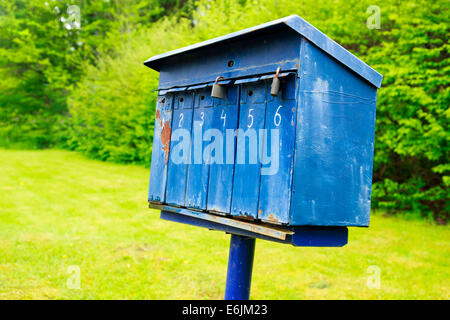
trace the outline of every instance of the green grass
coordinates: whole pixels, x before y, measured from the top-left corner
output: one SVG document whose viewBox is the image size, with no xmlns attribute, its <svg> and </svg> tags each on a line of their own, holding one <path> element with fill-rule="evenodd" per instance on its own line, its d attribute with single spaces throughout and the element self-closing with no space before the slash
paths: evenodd
<svg viewBox="0 0 450 320">
<path fill-rule="evenodd" d="M 223 233 L 160 220 L 158 212 L 147 208 L 147 193 L 149 170 L 142 167 L 112 164 L 87 159 L 73 152 L 57 151 L 24 151 L 0 150 L 0 299 L 221 299 L 224 293 L 229 237 Z M 426 221 L 408 221 L 375 213 L 372 217 L 370 228 L 349 228 L 349 245 L 342 248 L 300 248 L 257 240 L 251 299 L 449 299 L 450 227 L 433 225 Z M 380 289 L 371 289 L 367 287 L 368 267 L 375 265 L 380 269 Z M 69 289 L 67 284 L 72 275 L 68 271 L 69 266 L 78 266 L 80 270 L 80 289 Z"/>
</svg>

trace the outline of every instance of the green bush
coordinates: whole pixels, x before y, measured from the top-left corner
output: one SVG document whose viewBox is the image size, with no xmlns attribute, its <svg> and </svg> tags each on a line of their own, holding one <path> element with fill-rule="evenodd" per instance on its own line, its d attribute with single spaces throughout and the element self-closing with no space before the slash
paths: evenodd
<svg viewBox="0 0 450 320">
<path fill-rule="evenodd" d="M 189 12 L 190 8 L 186 0 L 123 0 L 119 1 L 53 0 L 0 0 L 0 146 L 13 147 L 45 148 L 63 144 L 67 137 L 64 127 L 67 115 L 67 98 L 73 85 L 77 83 L 84 74 L 85 65 L 95 65 L 98 57 L 105 55 L 113 55 L 116 44 L 127 38 L 135 27 L 149 25 L 165 14 L 184 7 L 181 12 Z M 79 10 L 79 19 L 68 11 L 70 5 L 76 5 Z M 79 22 L 81 28 L 71 27 L 73 22 Z"/>
<path fill-rule="evenodd" d="M 432 2 L 423 0 L 413 3 L 406 1 L 313 1 L 263 0 L 257 1 L 218 0 L 214 2 L 203 0 L 197 3 L 191 19 L 181 18 L 164 19 L 149 28 L 142 28 L 115 49 L 117 56 L 102 56 L 98 67 L 89 67 L 84 78 L 69 98 L 70 122 L 70 147 L 84 152 L 94 157 L 106 160 L 149 164 L 151 154 L 150 141 L 153 131 L 155 96 L 158 74 L 143 66 L 142 62 L 150 56 L 247 27 L 292 14 L 300 15 L 365 61 L 384 75 L 383 85 L 378 94 L 373 197 L 373 206 L 391 211 L 406 210 L 432 216 L 443 222 L 448 218 L 449 206 L 449 154 L 448 141 L 450 137 L 448 129 L 449 115 L 449 48 L 447 39 L 449 22 L 448 2 L 444 0 Z M 381 8 L 381 29 L 368 29 L 366 23 L 368 6 L 375 4 Z"/>
<path fill-rule="evenodd" d="M 450 25 L 447 0 L 426 1 L 325 0 L 318 2 L 314 0 L 201 0 L 197 2 L 174 0 L 80 1 L 70 1 L 81 6 L 82 29 L 67 30 L 61 21 L 68 4 L 62 0 L 44 2 L 40 0 L 0 0 L 0 146 L 42 148 L 57 145 L 80 151 L 92 157 L 109 161 L 139 163 L 149 165 L 150 161 L 158 74 L 143 66 L 142 62 L 150 56 L 292 14 L 298 14 L 327 34 L 384 75 L 382 87 L 378 93 L 373 192 L 373 207 L 393 212 L 403 210 L 432 217 L 442 222 L 447 220 L 450 209 L 449 116 L 450 76 L 448 34 Z M 378 5 L 381 11 L 381 29 L 368 29 L 366 22 L 370 14 L 366 11 L 370 5 Z"/>
</svg>

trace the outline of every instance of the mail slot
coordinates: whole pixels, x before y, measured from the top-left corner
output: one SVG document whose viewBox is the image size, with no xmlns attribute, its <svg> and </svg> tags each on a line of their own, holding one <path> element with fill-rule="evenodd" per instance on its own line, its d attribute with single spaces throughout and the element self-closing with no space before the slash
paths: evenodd
<svg viewBox="0 0 450 320">
<path fill-rule="evenodd" d="M 154 134 L 148 199 L 151 204 L 176 208 L 180 212 L 190 210 L 258 223 L 262 225 L 341 227 L 346 226 L 369 226 L 377 90 L 381 84 L 382 76 L 355 56 L 298 16 L 291 16 L 249 29 L 155 56 L 146 61 L 145 65 L 160 72 Z M 219 96 L 212 95 L 212 86 L 219 86 Z"/>
</svg>

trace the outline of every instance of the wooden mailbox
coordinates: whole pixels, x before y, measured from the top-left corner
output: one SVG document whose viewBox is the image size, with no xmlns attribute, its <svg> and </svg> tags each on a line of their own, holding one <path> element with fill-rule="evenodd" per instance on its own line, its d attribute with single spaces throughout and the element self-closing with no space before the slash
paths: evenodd
<svg viewBox="0 0 450 320">
<path fill-rule="evenodd" d="M 160 72 L 148 200 L 151 206 L 161 208 L 163 218 L 230 232 L 301 245 L 344 245 L 347 240 L 347 226 L 369 226 L 377 88 L 381 86 L 382 76 L 369 66 L 300 17 L 291 16 L 156 56 L 146 61 L 145 65 Z M 284 237 L 272 237 L 267 230 L 285 231 Z M 214 98 L 211 93 L 215 84 L 224 96 Z M 327 242 L 327 235 L 338 235 Z M 300 234 L 309 234 L 309 239 L 301 238 Z M 261 227 L 265 232 L 254 232 Z"/>
</svg>

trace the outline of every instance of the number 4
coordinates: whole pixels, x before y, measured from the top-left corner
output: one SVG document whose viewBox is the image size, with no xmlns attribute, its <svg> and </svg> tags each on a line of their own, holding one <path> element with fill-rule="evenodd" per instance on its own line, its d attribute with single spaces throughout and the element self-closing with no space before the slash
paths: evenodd
<svg viewBox="0 0 450 320">
<path fill-rule="evenodd" d="M 221 113 L 220 119 L 223 119 L 223 127 L 225 127 L 226 123 L 226 112 L 225 114 L 223 109 L 222 111 L 222 115 Z"/>
</svg>

